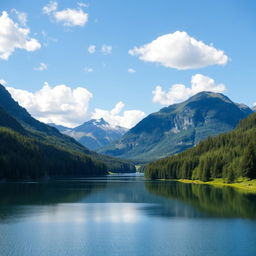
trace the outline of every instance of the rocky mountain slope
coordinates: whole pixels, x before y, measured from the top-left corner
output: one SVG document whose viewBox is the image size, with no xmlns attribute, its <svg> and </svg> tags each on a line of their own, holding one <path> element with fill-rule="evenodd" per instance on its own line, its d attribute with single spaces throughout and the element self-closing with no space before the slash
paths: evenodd
<svg viewBox="0 0 256 256">
<path fill-rule="evenodd" d="M 200 141 L 208 137 L 232 130 L 238 123 L 242 119 L 252 113 L 251 109 L 244 105 L 234 103 L 227 97 L 222 94 L 209 92 L 201 92 L 182 103 L 172 105 L 162 109 L 158 112 L 151 114 L 145 118 L 129 131 L 118 141 L 100 149 L 98 152 L 127 159 L 132 159 L 140 163 L 147 162 L 178 153 L 194 146 Z"/>
</svg>

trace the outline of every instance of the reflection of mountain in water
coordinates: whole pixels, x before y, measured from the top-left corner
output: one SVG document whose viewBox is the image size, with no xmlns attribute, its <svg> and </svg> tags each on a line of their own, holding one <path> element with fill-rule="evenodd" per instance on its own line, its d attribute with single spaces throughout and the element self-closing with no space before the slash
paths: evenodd
<svg viewBox="0 0 256 256">
<path fill-rule="evenodd" d="M 31 216 L 37 214 L 41 211 L 47 211 L 56 212 L 60 211 L 60 204 L 70 203 L 75 205 L 77 203 L 90 205 L 97 204 L 111 205 L 113 211 L 113 203 L 117 208 L 124 204 L 129 204 L 138 209 L 142 214 L 159 217 L 163 216 L 174 217 L 196 217 L 202 215 L 198 211 L 178 200 L 172 200 L 156 195 L 149 193 L 145 187 L 143 177 L 128 177 L 118 176 L 116 177 L 106 177 L 87 179 L 79 179 L 71 181 L 66 180 L 41 183 L 10 183 L 0 184 L 0 221 Z M 93 206 L 89 211 L 94 211 Z"/>
<path fill-rule="evenodd" d="M 65 209 L 73 217 L 79 211 L 89 221 L 93 220 L 93 216 L 100 215 L 104 219 L 108 219 L 108 214 L 120 215 L 125 214 L 126 209 L 132 209 L 135 214 L 157 217 L 173 218 L 177 217 L 190 218 L 216 217 L 247 218 L 256 219 L 256 196 L 243 194 L 240 193 L 231 188 L 215 188 L 211 186 L 186 184 L 175 182 L 158 182 L 144 181 L 142 177 L 124 177 L 103 177 L 88 179 L 64 180 L 53 181 L 42 183 L 6 183 L 0 184 L 0 222 L 13 220 L 25 217 L 35 216 L 43 212 L 58 213 L 64 214 Z M 66 208 L 62 204 L 69 204 Z M 119 211 L 122 207 L 123 211 Z"/>
<path fill-rule="evenodd" d="M 52 206 L 52 210 L 54 211 L 54 207 L 58 204 L 65 203 L 73 203 L 78 201 L 87 196 L 94 191 L 103 189 L 105 185 L 104 183 L 98 183 L 73 181 L 69 182 L 65 181 L 55 181 L 57 182 L 34 183 L 6 183 L 0 184 L 0 220 L 6 219 L 10 217 L 19 217 L 27 215 L 28 206 Z M 33 212 L 29 212 L 30 214 Z"/>
<path fill-rule="evenodd" d="M 241 193 L 232 188 L 228 187 L 217 188 L 209 185 L 187 184 L 176 182 L 155 182 L 153 183 L 146 183 L 146 187 L 148 191 L 156 195 L 159 195 L 169 199 L 175 199 L 183 202 L 192 206 L 202 212 L 210 216 L 215 217 L 245 218 L 256 219 L 256 195 L 251 194 L 247 194 Z"/>
</svg>

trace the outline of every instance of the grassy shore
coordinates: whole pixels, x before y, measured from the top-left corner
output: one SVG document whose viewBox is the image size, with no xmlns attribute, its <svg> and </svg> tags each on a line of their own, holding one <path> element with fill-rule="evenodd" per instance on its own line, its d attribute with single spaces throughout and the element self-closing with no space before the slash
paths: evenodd
<svg viewBox="0 0 256 256">
<path fill-rule="evenodd" d="M 176 181 L 185 183 L 198 184 L 207 184 L 221 187 L 222 186 L 229 186 L 239 190 L 242 192 L 249 193 L 256 193 L 256 179 L 253 180 L 239 179 L 235 182 L 233 183 L 228 183 L 223 179 L 216 179 L 211 181 L 205 182 L 198 180 L 194 180 L 180 179 Z"/>
</svg>

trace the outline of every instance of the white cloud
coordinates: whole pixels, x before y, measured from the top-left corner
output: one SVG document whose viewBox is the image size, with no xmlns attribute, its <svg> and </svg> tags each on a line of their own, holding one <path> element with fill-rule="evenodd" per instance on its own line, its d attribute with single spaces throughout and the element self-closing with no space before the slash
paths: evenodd
<svg viewBox="0 0 256 256">
<path fill-rule="evenodd" d="M 50 1 L 47 5 L 43 7 L 42 12 L 45 14 L 49 15 L 57 10 L 58 6 L 58 3 L 55 1 Z"/>
<path fill-rule="evenodd" d="M 133 49 L 129 50 L 129 54 L 140 57 L 138 59 L 148 62 L 160 63 L 162 65 L 166 67 L 173 68 L 180 70 L 193 69 L 205 67 L 211 65 L 223 65 L 228 62 L 228 58 L 223 51 L 215 48 L 211 45 L 206 45 L 204 42 L 196 40 L 195 38 L 189 36 L 186 32 L 176 31 L 176 32 L 164 35 L 157 38 L 151 42 L 140 47 L 134 47 Z"/>
<path fill-rule="evenodd" d="M 83 70 L 87 73 L 92 73 L 94 71 L 93 68 L 88 68 L 88 67 Z"/>
<path fill-rule="evenodd" d="M 96 108 L 92 114 L 92 118 L 95 119 L 103 118 L 112 125 L 115 126 L 119 126 L 127 128 L 131 128 L 134 126 L 146 116 L 147 115 L 143 112 L 139 110 L 127 110 L 123 111 L 124 106 L 126 105 L 122 102 L 118 102 L 112 110 L 105 110 Z M 123 113 L 120 112 L 124 111 L 123 112 Z"/>
<path fill-rule="evenodd" d="M 89 7 L 89 5 L 85 3 L 81 2 L 79 2 L 76 4 L 80 7 L 84 7 L 85 8 Z"/>
<path fill-rule="evenodd" d="M 101 52 L 105 55 L 111 54 L 112 52 L 112 46 L 104 44 L 103 44 L 101 48 Z"/>
<path fill-rule="evenodd" d="M 87 50 L 88 50 L 89 53 L 92 54 L 96 52 L 96 46 L 94 45 L 90 45 Z"/>
<path fill-rule="evenodd" d="M 44 6 L 42 10 L 43 13 L 50 16 L 51 17 L 57 22 L 61 23 L 65 26 L 69 27 L 78 26 L 84 26 L 88 21 L 88 14 L 85 12 L 80 8 L 76 9 L 72 9 L 68 8 L 63 10 L 58 11 L 58 3 L 56 2 L 51 1 L 48 5 Z"/>
<path fill-rule="evenodd" d="M 80 124 L 89 118 L 88 107 L 91 99 L 93 95 L 87 89 L 80 87 L 73 89 L 65 85 L 59 85 L 52 87 L 45 83 L 43 87 L 39 90 L 34 93 L 28 91 L 17 89 L 10 87 L 6 87 L 12 96 L 20 105 L 24 107 L 36 118 L 43 122 L 48 123 L 54 123 L 62 125 L 69 127 L 73 127 Z"/>
<path fill-rule="evenodd" d="M 125 106 L 125 104 L 124 103 L 120 101 L 121 102 L 118 102 L 115 106 L 110 112 L 111 115 L 114 116 L 120 113 Z"/>
<path fill-rule="evenodd" d="M 23 12 L 20 12 L 15 9 L 12 9 L 11 11 L 16 14 L 17 17 L 20 24 L 24 26 L 26 26 L 27 22 L 27 14 Z"/>
<path fill-rule="evenodd" d="M 209 91 L 219 93 L 225 92 L 226 88 L 224 84 L 216 84 L 214 80 L 212 78 L 199 74 L 195 74 L 197 75 L 192 76 L 191 83 L 191 87 L 186 87 L 185 85 L 181 84 L 175 84 L 171 86 L 167 92 L 163 90 L 161 86 L 156 86 L 155 90 L 153 90 L 153 102 L 162 104 L 163 105 L 169 105 L 181 102 L 198 93 L 204 91 Z"/>
<path fill-rule="evenodd" d="M 55 20 L 58 22 L 63 23 L 64 26 L 70 26 L 68 27 L 77 26 L 83 26 L 87 23 L 88 19 L 88 14 L 86 13 L 82 10 L 70 9 L 69 8 L 64 10 L 56 12 L 54 15 Z"/>
<path fill-rule="evenodd" d="M 9 17 L 7 12 L 3 11 L 1 16 L 0 17 L 0 58 L 4 60 L 8 60 L 8 59 L 13 52 L 14 52 L 16 48 L 21 49 L 23 49 L 27 51 L 33 51 L 37 50 L 42 47 L 41 46 L 41 45 L 36 39 L 28 37 L 30 32 L 29 28 L 22 28 L 16 23 L 11 19 Z"/>
<path fill-rule="evenodd" d="M 136 73 L 136 70 L 132 68 L 129 68 L 128 71 L 130 73 Z"/>
<path fill-rule="evenodd" d="M 6 84 L 7 86 L 7 83 L 4 79 L 0 79 L 0 84 L 5 86 Z"/>
<path fill-rule="evenodd" d="M 43 71 L 48 69 L 48 68 L 47 64 L 43 63 L 40 63 L 39 66 L 34 68 L 34 70 L 39 71 Z"/>
</svg>

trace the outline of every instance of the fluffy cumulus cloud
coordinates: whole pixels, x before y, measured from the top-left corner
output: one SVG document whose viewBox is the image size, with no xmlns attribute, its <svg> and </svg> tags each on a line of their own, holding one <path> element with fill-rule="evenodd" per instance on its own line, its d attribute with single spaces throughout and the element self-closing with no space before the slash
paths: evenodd
<svg viewBox="0 0 256 256">
<path fill-rule="evenodd" d="M 43 87 L 39 90 L 34 93 L 24 90 L 17 89 L 10 87 L 6 87 L 12 96 L 19 104 L 27 109 L 31 114 L 33 116 L 39 120 L 46 123 L 54 123 L 62 125 L 69 127 L 73 127 L 80 124 L 89 118 L 88 110 L 89 102 L 93 95 L 87 89 L 80 87 L 73 89 L 65 85 L 59 85 L 52 87 L 45 83 Z"/>
<path fill-rule="evenodd" d="M 112 46 L 110 45 L 103 44 L 101 48 L 101 52 L 105 55 L 111 54 L 112 52 Z"/>
<path fill-rule="evenodd" d="M 87 23 L 88 19 L 88 14 L 86 13 L 82 10 L 70 9 L 69 8 L 64 10 L 56 12 L 54 15 L 56 21 L 62 23 L 63 23 L 64 26 L 70 26 L 68 27 L 77 26 L 83 26 Z"/>
<path fill-rule="evenodd" d="M 212 78 L 205 76 L 201 74 L 197 74 L 193 76 L 192 75 L 191 83 L 191 87 L 186 87 L 185 85 L 181 84 L 175 84 L 171 86 L 167 92 L 163 90 L 161 86 L 156 86 L 155 90 L 153 90 L 153 102 L 162 104 L 163 105 L 169 105 L 181 102 L 198 93 L 204 91 L 209 91 L 213 92 L 220 93 L 224 92 L 226 89 L 224 84 L 216 84 L 214 80 Z"/>
<path fill-rule="evenodd" d="M 145 113 L 139 110 L 127 110 L 123 111 L 124 106 L 126 105 L 122 102 L 118 102 L 112 110 L 105 110 L 96 108 L 94 112 L 92 114 L 92 118 L 95 119 L 103 118 L 108 122 L 114 126 L 121 126 L 127 128 L 131 128 L 134 126 L 141 120 L 145 117 Z"/>
<path fill-rule="evenodd" d="M 144 61 L 149 62 L 158 63 L 166 67 L 181 70 L 193 69 L 200 68 L 212 65 L 223 65 L 228 62 L 228 58 L 222 50 L 217 49 L 211 45 L 208 45 L 203 42 L 196 39 L 188 35 L 186 32 L 176 31 L 176 32 L 164 35 L 157 38 L 151 42 L 140 47 L 136 47 L 130 50 L 129 49 L 129 54 L 140 57 L 138 58 Z"/>
<path fill-rule="evenodd" d="M 88 50 L 89 53 L 92 54 L 96 52 L 96 46 L 94 45 L 90 45 L 87 50 Z"/>
<path fill-rule="evenodd" d="M 60 23 L 67 27 L 80 26 L 84 26 L 88 21 L 88 14 L 78 7 L 77 9 L 73 9 L 69 8 L 62 10 L 58 11 L 58 3 L 54 1 L 50 1 L 47 5 L 43 7 L 42 12 L 47 15 L 48 15 L 54 19 L 55 21 Z"/>
<path fill-rule="evenodd" d="M 10 56 L 15 50 L 16 49 L 23 49 L 27 51 L 35 51 L 41 48 L 41 44 L 35 39 L 29 37 L 30 32 L 29 28 L 21 27 L 11 19 L 6 11 L 3 11 L 1 16 L 0 17 L 0 58 L 7 61 Z"/>
<path fill-rule="evenodd" d="M 48 69 L 48 68 L 47 64 L 43 63 L 40 63 L 39 66 L 34 68 L 35 71 L 43 71 Z"/>
</svg>

